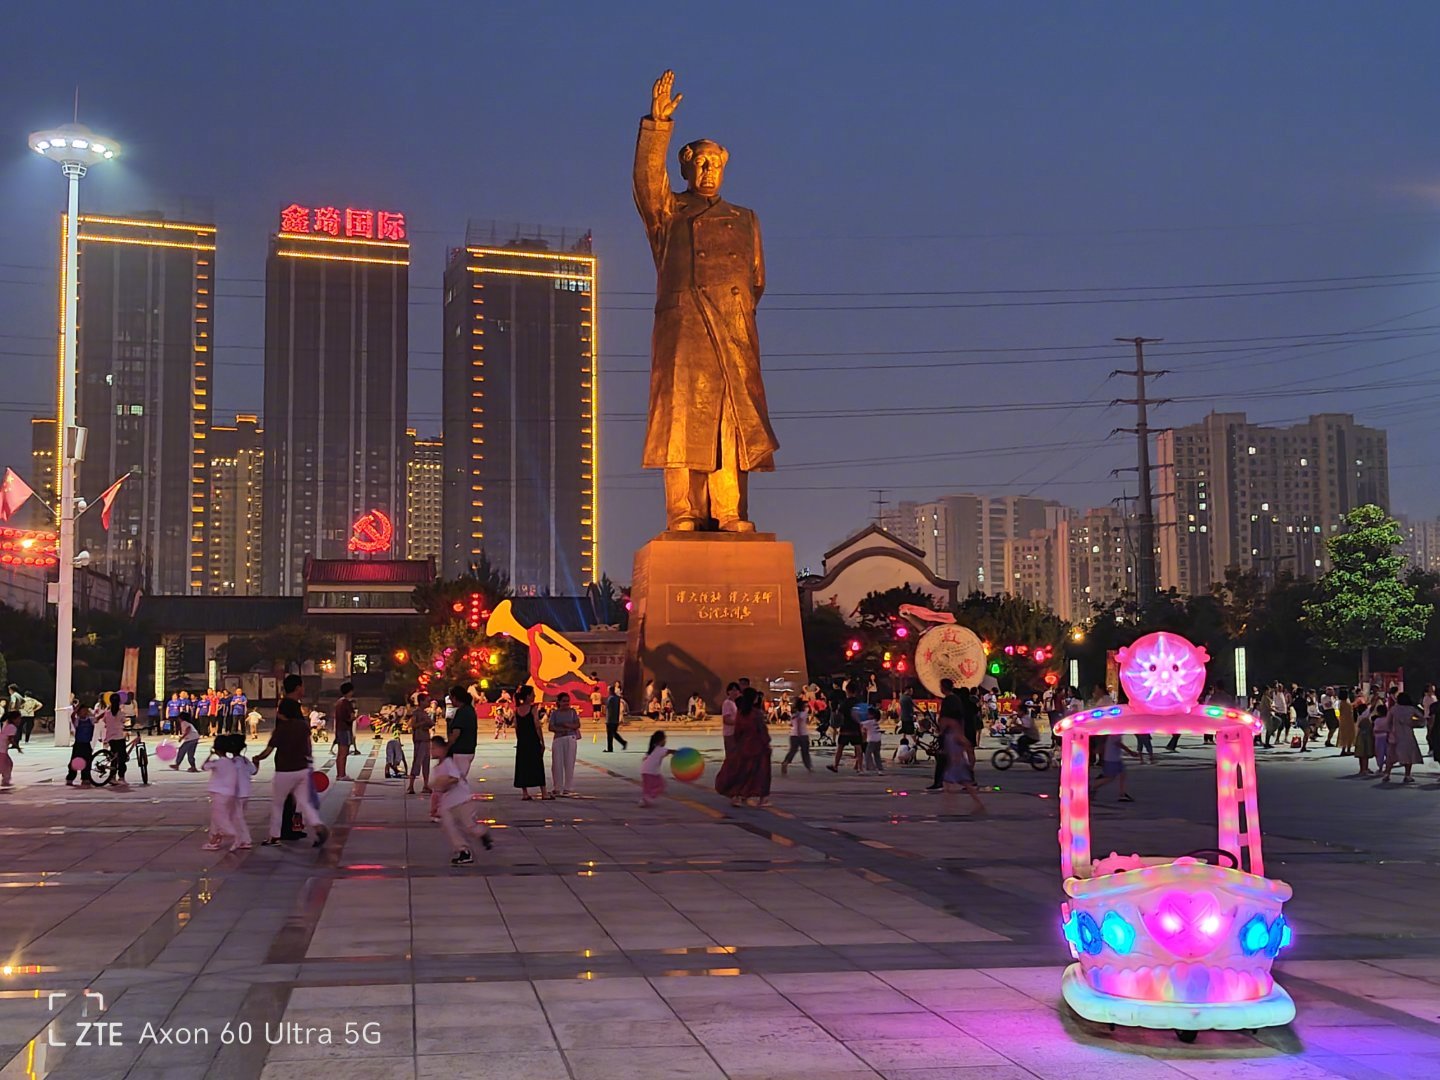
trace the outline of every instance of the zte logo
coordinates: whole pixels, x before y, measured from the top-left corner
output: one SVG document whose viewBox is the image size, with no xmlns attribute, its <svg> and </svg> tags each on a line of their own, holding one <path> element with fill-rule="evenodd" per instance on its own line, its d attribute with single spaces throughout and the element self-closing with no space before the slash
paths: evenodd
<svg viewBox="0 0 1440 1080">
<path fill-rule="evenodd" d="M 122 1022 L 91 1021 L 82 1019 L 75 1022 L 77 1036 L 73 1045 L 83 1047 L 118 1046 L 123 1043 Z M 94 1001 L 97 1012 L 103 1012 L 105 1008 L 103 995 L 98 992 L 87 990 L 83 993 L 86 1000 L 84 1012 L 88 1015 L 90 1003 Z M 47 996 L 47 1006 L 52 1013 L 56 1011 L 56 1002 L 64 999 L 69 995 L 65 992 L 53 992 Z M 52 1047 L 65 1047 L 73 1044 L 57 1038 L 53 1027 L 47 1031 L 47 1044 Z"/>
</svg>

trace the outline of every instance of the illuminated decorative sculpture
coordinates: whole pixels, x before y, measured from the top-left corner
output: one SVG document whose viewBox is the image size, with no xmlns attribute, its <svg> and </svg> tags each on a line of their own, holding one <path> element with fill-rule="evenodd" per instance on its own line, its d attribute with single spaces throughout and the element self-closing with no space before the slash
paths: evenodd
<svg viewBox="0 0 1440 1080">
<path fill-rule="evenodd" d="M 350 551 L 365 554 L 377 554 L 389 550 L 394 540 L 394 528 L 392 520 L 385 512 L 379 509 L 374 509 L 361 515 L 352 525 L 352 534 L 348 546 Z"/>
<path fill-rule="evenodd" d="M 1292 896 L 1288 884 L 1265 877 L 1255 781 L 1253 737 L 1264 729 L 1262 721 L 1248 712 L 1197 703 L 1205 680 L 1206 651 L 1175 635 L 1161 632 L 1144 636 L 1119 653 L 1122 683 L 1132 703 L 1084 710 L 1065 717 L 1055 726 L 1062 743 L 1060 848 L 1068 901 L 1062 905 L 1063 930 L 1075 960 L 1062 977 L 1063 998 L 1080 1017 L 1104 1023 L 1174 1030 L 1187 1043 L 1201 1030 L 1235 1030 L 1287 1024 L 1295 1015 L 1293 1000 L 1271 977 L 1272 961 L 1292 937 L 1281 906 Z M 1092 862 L 1089 829 L 1089 739 L 1095 735 L 1118 737 L 1142 733 L 1216 736 L 1218 846 L 1174 857 L 1113 854 Z"/>
<path fill-rule="evenodd" d="M 501 634 L 526 641 L 529 652 L 529 685 L 533 686 L 540 698 L 553 697 L 562 692 L 588 697 L 599 684 L 584 673 L 585 657 L 583 651 L 558 631 L 539 623 L 526 627 L 517 620 L 513 613 L 511 600 L 506 599 L 497 604 L 488 619 L 485 632 L 490 635 Z"/>
</svg>

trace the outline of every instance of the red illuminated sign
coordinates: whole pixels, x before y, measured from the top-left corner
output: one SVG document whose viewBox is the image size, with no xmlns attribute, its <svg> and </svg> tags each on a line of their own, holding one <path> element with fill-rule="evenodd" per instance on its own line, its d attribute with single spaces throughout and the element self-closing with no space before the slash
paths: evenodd
<svg viewBox="0 0 1440 1080">
<path fill-rule="evenodd" d="M 394 528 L 390 517 L 378 508 L 361 515 L 352 525 L 352 535 L 348 544 L 349 550 L 366 554 L 377 554 L 390 548 L 394 538 Z"/>
<path fill-rule="evenodd" d="M 407 236 L 404 213 L 348 207 L 343 210 L 332 206 L 313 207 L 292 204 L 281 211 L 280 232 L 292 234 L 320 234 L 338 237 L 387 241 L 405 241 Z"/>
</svg>

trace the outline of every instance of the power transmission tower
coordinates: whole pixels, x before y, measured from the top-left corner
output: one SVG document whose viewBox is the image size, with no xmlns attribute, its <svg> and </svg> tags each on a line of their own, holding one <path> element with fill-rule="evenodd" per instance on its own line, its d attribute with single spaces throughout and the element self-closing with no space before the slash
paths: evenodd
<svg viewBox="0 0 1440 1080">
<path fill-rule="evenodd" d="M 875 496 L 874 503 L 876 508 L 875 513 L 874 523 L 882 528 L 886 525 L 884 519 L 885 513 L 885 508 L 889 502 L 884 497 L 887 489 L 871 489 Z"/>
<path fill-rule="evenodd" d="M 1136 434 L 1139 495 L 1139 511 L 1137 517 L 1137 608 L 1143 613 L 1151 604 L 1158 591 L 1158 581 L 1155 553 L 1155 521 L 1151 472 L 1149 439 L 1151 432 L 1148 422 L 1148 406 L 1166 404 L 1168 400 L 1148 397 L 1147 379 L 1166 375 L 1167 371 L 1147 371 L 1144 362 L 1144 346 L 1164 340 L 1135 337 L 1114 339 L 1119 342 L 1134 344 L 1136 359 L 1134 370 L 1116 370 L 1111 375 L 1133 376 L 1136 381 L 1136 399 L 1116 399 L 1112 404 L 1133 404 L 1137 411 L 1136 427 L 1130 428 L 1116 428 L 1116 432 L 1130 432 Z"/>
</svg>

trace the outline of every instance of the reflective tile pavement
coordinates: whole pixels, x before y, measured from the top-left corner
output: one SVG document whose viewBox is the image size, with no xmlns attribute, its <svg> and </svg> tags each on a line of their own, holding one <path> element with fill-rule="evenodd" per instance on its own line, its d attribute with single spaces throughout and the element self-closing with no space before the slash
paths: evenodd
<svg viewBox="0 0 1440 1080">
<path fill-rule="evenodd" d="M 207 813 L 203 776 L 157 767 L 150 786 L 86 791 L 63 786 L 64 751 L 33 745 L 16 767 L 17 787 L 0 798 L 0 1078 L 314 1077 L 325 1061 L 343 1062 L 344 1078 L 472 1077 L 486 1080 L 883 1077 L 898 1080 L 1123 1077 L 1440 1077 L 1440 857 L 1434 769 L 1406 788 L 1347 778 L 1354 766 L 1330 752 L 1269 757 L 1260 774 L 1270 873 L 1292 882 L 1296 946 L 1279 971 L 1300 1006 L 1296 1025 L 1254 1034 L 1204 1034 L 1188 1047 L 1166 1032 L 1113 1031 L 1078 1021 L 1057 1004 L 1066 950 L 1058 932 L 1057 774 L 980 771 L 990 814 L 972 818 L 966 798 L 925 795 L 926 769 L 776 775 L 773 809 L 732 808 L 707 787 L 719 760 L 717 735 L 674 736 L 707 753 L 706 781 L 677 785 L 655 809 L 637 808 L 640 729 L 627 752 L 607 753 L 588 737 L 581 747 L 576 799 L 522 802 L 512 785 L 513 743 L 483 740 L 475 766 L 476 814 L 493 821 L 496 849 L 455 870 L 425 800 L 382 778 L 380 747 L 366 737 L 357 782 L 333 784 L 322 800 L 333 843 L 227 854 L 202 851 Z M 1097 849 L 1176 854 L 1213 844 L 1214 786 L 1208 752 L 1196 745 L 1131 771 L 1132 806 L 1103 795 L 1094 817 Z M 268 763 L 247 813 L 258 842 L 268 808 Z"/>
</svg>

